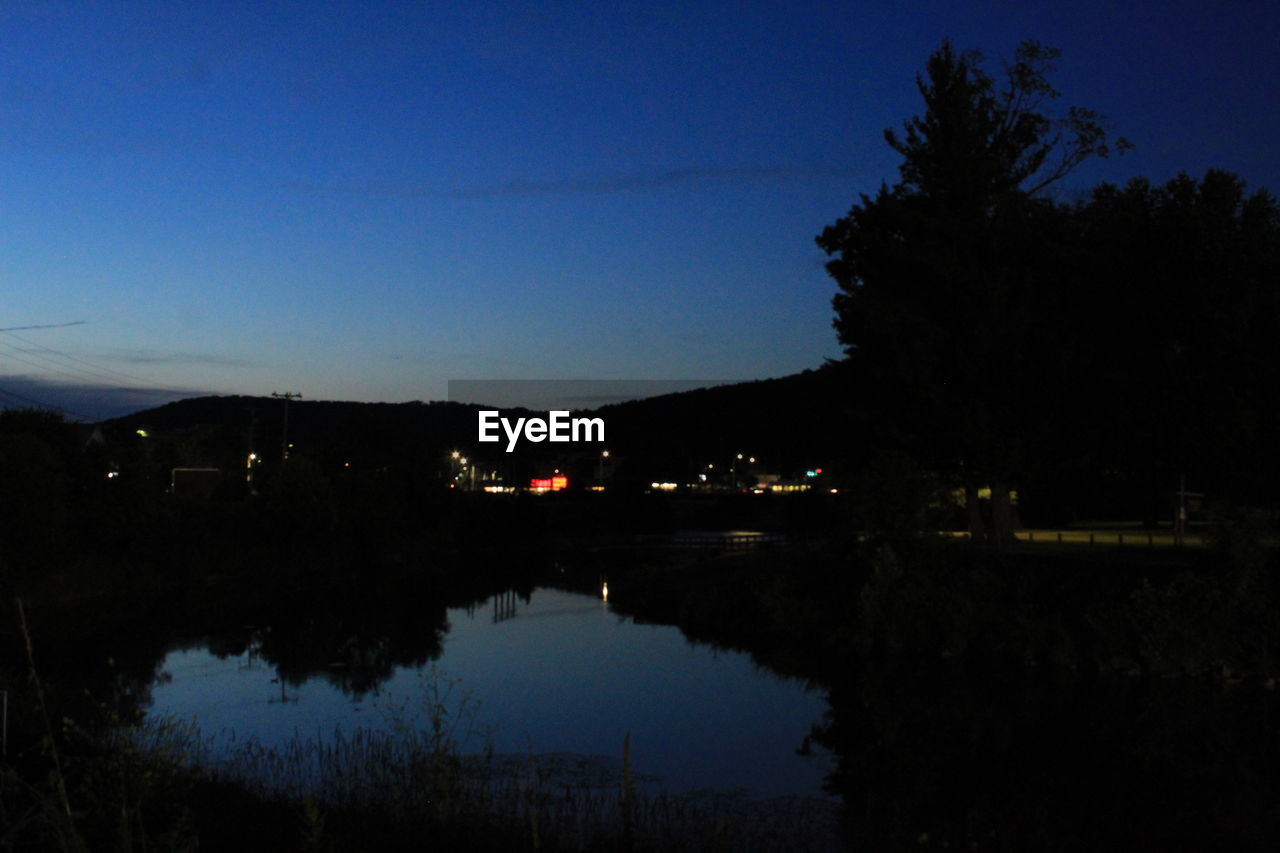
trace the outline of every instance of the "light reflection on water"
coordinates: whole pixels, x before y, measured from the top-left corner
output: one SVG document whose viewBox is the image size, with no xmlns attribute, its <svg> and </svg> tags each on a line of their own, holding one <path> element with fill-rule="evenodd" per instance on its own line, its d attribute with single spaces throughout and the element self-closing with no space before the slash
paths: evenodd
<svg viewBox="0 0 1280 853">
<path fill-rule="evenodd" d="M 489 729 L 497 753 L 571 753 L 620 759 L 625 734 L 631 734 L 631 756 L 637 772 L 658 777 L 670 791 L 743 788 L 755 796 L 818 795 L 829 762 L 821 755 L 798 756 L 795 750 L 827 707 L 821 694 L 757 668 L 746 655 L 692 644 L 674 627 L 638 624 L 612 613 L 599 597 L 537 588 L 527 603 L 509 592 L 472 608 L 448 610 L 449 629 L 436 670 L 457 682 L 452 699 L 467 693 L 478 706 L 478 722 Z M 279 745 L 295 737 L 323 737 L 335 730 L 387 726 L 389 708 L 420 708 L 426 667 L 399 667 L 376 693 L 353 697 L 319 677 L 294 686 L 279 678 L 273 667 L 250 654 L 221 659 L 203 648 L 172 651 L 162 666 L 173 678 L 154 687 L 151 715 L 195 719 L 204 734 Z M 465 745 L 478 752 L 485 744 L 478 735 Z"/>
</svg>

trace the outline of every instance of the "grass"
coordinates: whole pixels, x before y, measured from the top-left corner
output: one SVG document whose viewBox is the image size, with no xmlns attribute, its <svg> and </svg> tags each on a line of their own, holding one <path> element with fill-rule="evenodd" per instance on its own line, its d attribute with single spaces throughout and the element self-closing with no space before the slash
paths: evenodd
<svg viewBox="0 0 1280 853">
<path fill-rule="evenodd" d="M 482 849 L 577 850 L 688 850 L 795 851 L 836 849 L 837 805 L 830 801 L 800 797 L 758 801 L 738 792 L 664 793 L 652 780 L 634 774 L 628 737 L 621 745 L 621 760 L 568 754 L 495 754 L 473 698 L 457 689 L 457 683 L 430 671 L 424 675 L 421 697 L 423 716 L 414 719 L 407 704 L 385 703 L 385 726 L 291 740 L 275 747 L 252 741 L 222 743 L 201 737 L 194 728 L 161 722 L 148 724 L 136 733 L 158 755 L 181 764 L 215 790 L 242 789 L 256 801 L 284 806 L 295 815 L 300 849 L 396 849 L 407 839 L 434 838 Z"/>
<path fill-rule="evenodd" d="M 413 703 L 383 701 L 384 725 L 268 746 L 254 740 L 220 743 L 182 720 L 122 718 L 109 702 L 97 703 L 103 718 L 83 725 L 54 711 L 46 700 L 19 600 L 19 624 L 26 646 L 30 694 L 37 740 L 20 761 L 0 762 L 0 849 L 97 850 L 418 850 L 426 839 L 445 849 L 502 850 L 693 850 L 792 851 L 836 849 L 837 805 L 832 801 L 802 797 L 758 801 L 740 792 L 667 793 L 633 771 L 629 736 L 619 745 L 621 760 L 577 755 L 496 754 L 474 698 L 436 670 L 425 671 Z"/>
<path fill-rule="evenodd" d="M 385 732 L 362 730 L 326 739 L 297 739 L 279 748 L 245 744 L 204 770 L 213 781 L 241 784 L 262 801 L 291 803 L 309 816 L 308 827 L 323 826 L 325 814 L 344 816 L 377 814 L 385 830 L 393 834 L 425 834 L 470 838 L 480 843 L 517 840 L 528 849 L 598 850 L 821 850 L 834 848 L 835 805 L 802 797 L 759 802 L 735 792 L 706 792 L 680 796 L 649 792 L 627 785 L 628 762 L 619 767 L 583 756 L 452 756 L 444 760 L 414 743 Z"/>
</svg>

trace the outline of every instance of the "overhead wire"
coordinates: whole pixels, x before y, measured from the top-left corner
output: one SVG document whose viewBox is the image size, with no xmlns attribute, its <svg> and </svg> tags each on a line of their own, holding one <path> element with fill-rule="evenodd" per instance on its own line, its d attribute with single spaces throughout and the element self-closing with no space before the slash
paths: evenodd
<svg viewBox="0 0 1280 853">
<path fill-rule="evenodd" d="M 37 343 L 7 330 L 0 330 L 0 334 L 14 339 L 25 345 L 28 349 L 20 349 L 9 345 L 9 352 L 43 360 L 58 366 L 54 370 L 70 375 L 74 372 L 99 381 L 104 380 L 118 382 L 123 379 L 132 382 L 159 388 L 155 384 L 146 379 L 107 367 L 97 365 L 81 357 Z"/>
<path fill-rule="evenodd" d="M 132 386 L 156 390 L 169 390 L 156 383 L 134 375 L 97 365 L 84 358 L 34 342 L 15 332 L 28 330 L 60 328 L 85 324 L 84 320 L 68 323 L 20 326 L 0 328 L 0 334 L 24 344 L 25 349 L 7 343 L 0 351 L 6 358 L 28 365 L 40 371 L 50 372 L 81 382 L 98 385 L 108 382 L 118 387 L 123 379 Z M 91 421 L 100 418 L 0 387 L 0 394 L 19 401 Z"/>
</svg>

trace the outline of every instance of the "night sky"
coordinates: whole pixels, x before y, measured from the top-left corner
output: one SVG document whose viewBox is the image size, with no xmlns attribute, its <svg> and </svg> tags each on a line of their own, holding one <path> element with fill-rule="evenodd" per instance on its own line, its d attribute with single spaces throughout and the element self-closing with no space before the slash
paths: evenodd
<svg viewBox="0 0 1280 853">
<path fill-rule="evenodd" d="M 794 373 L 841 354 L 830 325 L 833 288 L 812 238 L 864 193 L 896 178 L 897 159 L 881 134 L 922 110 L 913 79 L 943 37 L 986 53 L 993 74 L 1024 38 L 1060 47 L 1059 104 L 1096 108 L 1137 150 L 1078 170 L 1060 190 L 1067 198 L 1100 181 L 1232 169 L 1253 186 L 1280 190 L 1280 5 L 1268 2 L 1004 3 L 498 3 L 3 3 L 0 10 L 0 328 L 68 325 L 0 333 L 0 401 L 53 403 L 89 420 L 191 394 L 301 392 L 307 399 L 443 400 L 449 379 L 754 379 Z"/>
</svg>

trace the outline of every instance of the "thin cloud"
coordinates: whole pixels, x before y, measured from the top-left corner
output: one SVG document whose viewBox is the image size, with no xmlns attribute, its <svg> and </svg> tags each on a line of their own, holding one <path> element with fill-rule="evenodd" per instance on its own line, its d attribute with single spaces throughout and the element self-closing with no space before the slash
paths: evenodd
<svg viewBox="0 0 1280 853">
<path fill-rule="evenodd" d="M 240 358 L 210 354 L 162 351 L 132 350 L 130 351 L 115 351 L 106 356 L 112 360 L 132 364 L 159 365 L 184 365 L 247 368 L 261 367 L 262 365 Z"/>
<path fill-rule="evenodd" d="M 448 363 L 460 361 L 471 363 L 483 363 L 504 366 L 512 366 L 523 367 L 527 366 L 527 362 L 497 357 L 475 352 L 435 350 L 421 350 L 409 355 L 397 352 L 387 355 L 389 360 L 414 364 L 438 366 L 443 362 Z"/>
<path fill-rule="evenodd" d="M 749 182 L 766 180 L 829 177 L 834 173 L 829 170 L 788 166 L 765 165 L 728 167 L 696 167 L 578 177 L 539 179 L 519 178 L 500 182 L 467 186 L 437 187 L 390 184 L 312 184 L 298 182 L 291 185 L 296 189 L 354 195 L 371 196 L 475 200 L 521 197 L 608 194 L 681 187 L 714 182 Z"/>
<path fill-rule="evenodd" d="M 813 171 L 781 166 L 747 166 L 723 168 L 693 167 L 661 171 L 549 180 L 519 179 L 487 185 L 457 188 L 441 193 L 445 197 L 464 199 L 477 199 L 528 196 L 556 195 L 604 194 L 668 188 L 713 182 L 745 182 L 772 179 L 813 176 Z"/>
</svg>

